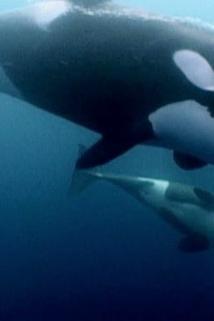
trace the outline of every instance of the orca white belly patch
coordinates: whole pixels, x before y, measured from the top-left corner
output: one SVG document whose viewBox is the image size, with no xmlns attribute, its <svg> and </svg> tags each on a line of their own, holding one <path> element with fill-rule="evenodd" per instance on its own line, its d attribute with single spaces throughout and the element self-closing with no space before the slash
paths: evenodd
<svg viewBox="0 0 214 321">
<path fill-rule="evenodd" d="M 205 161 L 213 163 L 214 161 L 214 119 L 210 114 L 208 108 L 194 101 L 185 101 L 183 102 L 179 102 L 164 106 L 153 113 L 148 117 L 151 123 L 155 134 L 157 138 L 161 143 L 163 145 L 172 149 L 193 155 Z"/>
</svg>

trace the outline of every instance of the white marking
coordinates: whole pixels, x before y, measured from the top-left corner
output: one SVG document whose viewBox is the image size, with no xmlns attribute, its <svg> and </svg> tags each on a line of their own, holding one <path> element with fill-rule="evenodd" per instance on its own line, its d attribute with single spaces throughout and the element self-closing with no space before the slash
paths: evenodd
<svg viewBox="0 0 214 321">
<path fill-rule="evenodd" d="M 22 17 L 35 23 L 41 28 L 46 29 L 53 21 L 61 16 L 66 14 L 70 11 L 72 11 L 73 7 L 72 3 L 70 1 L 62 0 L 50 0 L 29 5 L 22 9 L 12 11 L 7 14 L 5 14 L 5 18 L 7 18 L 9 14 L 12 17 Z"/>
<path fill-rule="evenodd" d="M 37 4 L 35 8 L 34 15 L 36 22 L 41 26 L 45 27 L 47 26 L 56 19 L 63 15 L 64 15 L 69 12 L 72 8 L 72 4 L 66 1 L 48 1 L 50 2 L 45 2 L 41 4 Z"/>
<path fill-rule="evenodd" d="M 160 208 L 161 206 L 165 205 L 166 200 L 165 198 L 165 194 L 167 189 L 169 185 L 169 182 L 165 180 L 154 179 L 138 178 L 139 181 L 145 182 L 149 182 L 153 183 L 153 185 L 148 187 L 143 185 L 140 187 L 140 193 L 142 197 L 146 202 L 154 207 Z"/>
<path fill-rule="evenodd" d="M 156 111 L 149 116 L 149 120 L 151 121 L 154 132 L 158 140 L 160 140 L 161 144 L 167 147 L 189 154 L 193 155 L 209 163 L 214 163 L 214 118 L 210 114 L 207 108 L 194 101 L 185 101 L 168 105 L 161 108 Z"/>
<path fill-rule="evenodd" d="M 148 194 L 141 192 L 142 199 L 142 203 L 145 202 L 153 208 L 157 210 L 164 208 L 168 209 L 170 212 L 172 217 L 174 217 L 183 224 L 187 227 L 194 232 L 200 233 L 207 236 L 211 241 L 214 241 L 214 217 L 207 209 L 197 205 L 193 204 L 189 204 L 181 202 L 175 201 L 177 202 L 172 201 L 165 197 L 166 191 L 171 183 L 168 181 L 162 180 L 138 178 L 139 180 L 153 182 L 154 186 L 148 189 Z M 183 185 L 183 191 L 188 186 Z"/>
<path fill-rule="evenodd" d="M 164 197 L 165 197 L 165 193 L 167 189 L 169 186 L 169 181 L 161 180 L 153 180 L 155 184 L 154 186 L 155 190 L 155 192 Z"/>
<path fill-rule="evenodd" d="M 190 50 L 180 50 L 175 53 L 173 57 L 174 61 L 177 66 L 184 74 L 189 81 L 201 89 L 209 91 L 214 91 L 214 71 L 213 69 L 206 59 L 198 53 Z"/>
<path fill-rule="evenodd" d="M 86 7 L 79 5 L 74 4 L 71 0 L 44 0 L 34 4 L 34 0 L 28 0 L 29 5 L 23 9 L 13 10 L 7 10 L 0 14 L 1 18 L 6 18 L 7 20 L 9 15 L 14 17 L 14 14 L 23 15 L 27 16 L 35 21 L 40 24 L 41 27 L 45 28 L 53 21 L 62 14 L 66 14 L 70 10 L 79 12 L 83 14 L 90 15 L 109 15 L 119 17 L 126 17 L 130 19 L 135 19 L 137 18 L 145 20 L 151 20 L 165 22 L 176 26 L 179 25 L 192 28 L 195 30 L 209 31 L 214 32 L 214 25 L 208 23 L 201 20 L 190 17 L 171 17 L 163 16 L 146 11 L 142 8 L 138 7 L 123 6 L 114 1 L 107 2 L 93 7 Z M 34 14 L 29 12 L 33 9 Z"/>
</svg>

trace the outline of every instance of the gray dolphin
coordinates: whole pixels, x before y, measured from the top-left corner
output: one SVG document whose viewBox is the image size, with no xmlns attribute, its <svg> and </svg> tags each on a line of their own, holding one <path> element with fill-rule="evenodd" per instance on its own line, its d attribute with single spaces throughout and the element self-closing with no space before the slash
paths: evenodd
<svg viewBox="0 0 214 321">
<path fill-rule="evenodd" d="M 152 15 L 140 10 L 123 8 L 110 3 L 95 4 L 99 1 L 93 1 L 93 6 L 78 5 L 69 0 L 49 0 L 36 3 L 19 10 L 7 12 L 0 15 L 0 90 L 6 93 L 24 100 L 36 106 L 100 133 L 103 137 L 78 160 L 78 168 L 88 168 L 111 160 L 125 152 L 137 144 L 148 144 L 160 146 L 174 150 L 174 160 L 183 168 L 189 169 L 201 167 L 207 163 L 214 163 L 214 28 L 184 19 L 170 18 Z"/>
<path fill-rule="evenodd" d="M 145 204 L 155 210 L 159 217 L 160 217 L 178 231 L 182 236 L 178 246 L 180 250 L 189 253 L 203 251 L 208 249 L 214 246 L 214 194 L 200 188 L 170 181 L 150 178 L 129 176 L 112 174 L 105 174 L 98 170 L 75 170 L 73 177 L 71 188 L 72 195 L 77 195 L 93 183 L 100 180 L 109 182 L 123 189 L 144 205 Z"/>
</svg>

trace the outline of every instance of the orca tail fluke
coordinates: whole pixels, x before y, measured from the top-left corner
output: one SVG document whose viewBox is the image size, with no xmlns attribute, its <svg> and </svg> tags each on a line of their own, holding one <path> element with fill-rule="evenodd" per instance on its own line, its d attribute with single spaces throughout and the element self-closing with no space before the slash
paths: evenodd
<svg viewBox="0 0 214 321">
<path fill-rule="evenodd" d="M 77 164 L 76 162 L 69 190 L 69 194 L 76 196 L 80 194 L 86 189 L 94 183 L 97 179 L 101 178 L 102 174 L 100 172 L 97 167 L 91 170 L 78 169 Z M 79 144 L 79 148 L 78 159 L 84 154 L 86 150 L 85 146 Z"/>
</svg>

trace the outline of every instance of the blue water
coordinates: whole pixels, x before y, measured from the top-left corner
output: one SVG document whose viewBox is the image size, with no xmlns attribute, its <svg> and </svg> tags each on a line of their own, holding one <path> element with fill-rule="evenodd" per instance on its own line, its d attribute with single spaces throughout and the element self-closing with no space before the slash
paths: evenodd
<svg viewBox="0 0 214 321">
<path fill-rule="evenodd" d="M 0 321 L 68 321 L 214 321 L 213 301 L 214 293 L 214 250 L 192 255 L 184 255 L 176 249 L 180 237 L 169 227 L 156 217 L 155 213 L 144 207 L 124 192 L 111 185 L 99 182 L 77 198 L 70 196 L 68 191 L 79 143 L 90 144 L 97 139 L 96 135 L 84 129 L 23 103 L 1 95 L 0 100 L 0 269 Z M 203 170 L 187 173 L 183 172 L 174 165 L 169 152 L 145 147 L 137 147 L 124 156 L 105 166 L 105 170 L 174 180 L 198 185 L 214 192 L 214 167 L 210 166 Z M 214 4 L 211 0 L 203 1 L 203 7 L 200 1 L 176 1 L 142 0 L 146 8 L 157 12 L 199 16 L 208 21 L 214 21 Z M 0 3 L 1 10 L 23 5 L 27 1 L 7 0 Z M 126 0 L 129 5 L 135 2 Z M 135 5 L 141 4 L 140 0 Z"/>
</svg>

